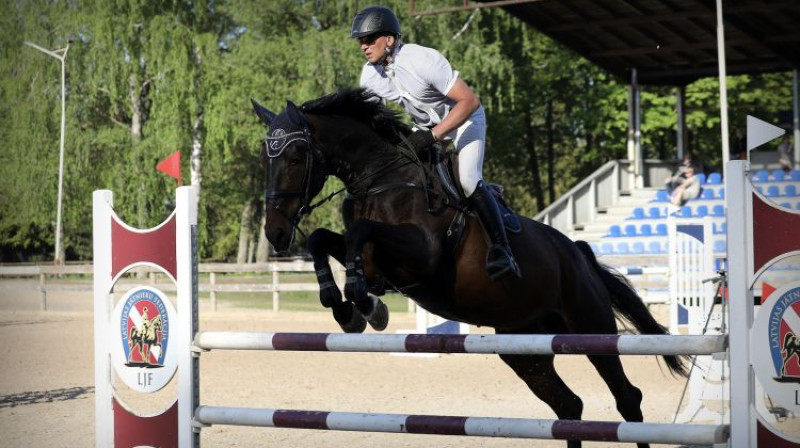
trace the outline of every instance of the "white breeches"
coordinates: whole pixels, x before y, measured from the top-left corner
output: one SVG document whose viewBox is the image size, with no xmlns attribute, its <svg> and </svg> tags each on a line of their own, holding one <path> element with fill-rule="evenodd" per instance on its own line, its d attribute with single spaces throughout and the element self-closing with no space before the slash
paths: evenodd
<svg viewBox="0 0 800 448">
<path fill-rule="evenodd" d="M 486 131 L 486 121 L 484 108 L 480 107 L 466 122 L 445 137 L 453 139 L 455 148 L 458 155 L 458 169 L 459 180 L 466 196 L 471 196 L 482 177 L 482 167 L 484 158 Z"/>
</svg>

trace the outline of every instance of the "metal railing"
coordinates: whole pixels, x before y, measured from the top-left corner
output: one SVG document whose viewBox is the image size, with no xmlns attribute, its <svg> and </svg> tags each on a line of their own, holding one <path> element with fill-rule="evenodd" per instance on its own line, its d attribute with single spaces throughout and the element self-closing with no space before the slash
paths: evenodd
<svg viewBox="0 0 800 448">
<path fill-rule="evenodd" d="M 635 181 L 631 162 L 627 160 L 614 160 L 606 163 L 535 216 L 534 219 L 555 228 L 568 236 L 575 229 L 576 225 L 584 225 L 595 221 L 598 210 L 610 207 L 618 203 L 621 192 L 630 191 L 635 188 Z M 653 159 L 646 159 L 644 163 L 643 183 L 645 187 L 663 187 L 662 181 L 671 173 L 672 167 L 676 165 L 676 161 Z"/>
<path fill-rule="evenodd" d="M 617 203 L 620 191 L 627 188 L 630 183 L 630 163 L 626 161 L 609 161 L 558 199 L 534 217 L 534 219 L 555 228 L 568 236 L 577 224 L 590 223 L 594 221 L 598 209 L 611 206 Z"/>
</svg>

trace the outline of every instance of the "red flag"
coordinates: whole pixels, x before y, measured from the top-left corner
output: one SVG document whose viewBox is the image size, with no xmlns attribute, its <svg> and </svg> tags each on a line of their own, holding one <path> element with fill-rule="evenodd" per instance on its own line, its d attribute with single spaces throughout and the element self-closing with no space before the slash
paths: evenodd
<svg viewBox="0 0 800 448">
<path fill-rule="evenodd" d="M 181 184 L 180 150 L 173 153 L 163 160 L 156 166 L 157 170 L 162 172 L 176 179 L 177 179 L 179 187 Z"/>
<path fill-rule="evenodd" d="M 766 282 L 762 282 L 761 304 L 762 302 L 762 305 L 777 288 Z"/>
</svg>

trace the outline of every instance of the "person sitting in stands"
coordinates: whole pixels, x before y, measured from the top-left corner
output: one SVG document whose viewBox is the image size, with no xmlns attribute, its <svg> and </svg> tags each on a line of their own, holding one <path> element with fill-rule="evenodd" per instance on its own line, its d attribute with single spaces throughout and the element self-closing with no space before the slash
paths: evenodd
<svg viewBox="0 0 800 448">
<path fill-rule="evenodd" d="M 677 206 L 683 206 L 688 200 L 697 198 L 700 194 L 701 187 L 699 179 L 695 174 L 695 167 L 690 165 L 686 169 L 684 173 L 685 177 L 681 183 L 672 192 L 670 196 L 670 204 Z"/>
<path fill-rule="evenodd" d="M 692 165 L 692 157 L 690 153 L 686 153 L 683 157 L 682 162 L 678 166 L 671 176 L 667 177 L 665 181 L 665 186 L 667 193 L 671 196 L 673 191 L 682 184 L 685 179 L 685 173 L 688 168 Z"/>
<path fill-rule="evenodd" d="M 778 161 L 784 171 L 785 172 L 789 172 L 792 168 L 792 163 L 790 155 L 791 140 L 789 132 L 783 136 L 781 143 L 778 146 Z"/>
</svg>

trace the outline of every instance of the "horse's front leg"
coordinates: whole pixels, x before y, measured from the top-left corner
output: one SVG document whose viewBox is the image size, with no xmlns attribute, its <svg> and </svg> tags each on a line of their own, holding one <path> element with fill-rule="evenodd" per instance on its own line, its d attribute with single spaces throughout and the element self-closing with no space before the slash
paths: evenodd
<svg viewBox="0 0 800 448">
<path fill-rule="evenodd" d="M 327 308 L 331 308 L 335 319 L 345 333 L 362 333 L 366 327 L 366 319 L 356 309 L 352 302 L 344 301 L 341 293 L 335 282 L 332 270 L 328 260 L 329 255 L 344 265 L 345 261 L 346 248 L 344 236 L 321 227 L 310 234 L 307 241 L 307 247 L 313 258 L 315 272 L 320 289 L 320 303 Z"/>
<path fill-rule="evenodd" d="M 364 252 L 364 247 L 367 242 L 373 243 L 373 268 L 375 263 L 374 256 L 376 252 L 380 252 L 386 258 L 390 258 L 398 264 L 401 262 L 415 266 L 421 271 L 427 271 L 431 263 L 430 250 L 424 242 L 428 240 L 418 226 L 411 224 L 389 224 L 366 220 L 360 220 L 353 223 L 346 233 L 345 238 L 347 247 L 346 264 L 346 273 L 347 277 L 344 292 L 347 299 L 353 301 L 360 312 L 367 317 L 368 321 L 376 328 L 372 321 L 382 319 L 385 314 L 386 322 L 375 322 L 379 325 L 388 323 L 388 310 L 383 302 L 368 293 L 369 289 L 365 273 Z"/>
</svg>

